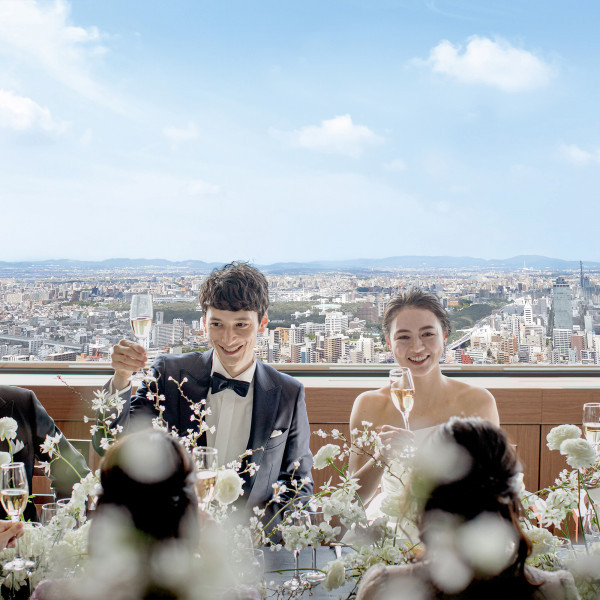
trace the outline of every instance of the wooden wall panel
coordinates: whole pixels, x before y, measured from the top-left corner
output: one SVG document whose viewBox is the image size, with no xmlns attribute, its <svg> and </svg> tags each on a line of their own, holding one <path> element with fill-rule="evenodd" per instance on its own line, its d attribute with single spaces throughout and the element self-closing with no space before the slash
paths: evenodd
<svg viewBox="0 0 600 600">
<path fill-rule="evenodd" d="M 574 423 L 579 425 L 582 420 L 582 408 L 584 403 L 593 402 L 600 402 L 600 390 L 584 389 L 544 389 L 542 393 L 542 423 L 556 425 L 566 423 Z"/>
<path fill-rule="evenodd" d="M 542 392 L 538 389 L 522 389 L 490 388 L 489 390 L 495 398 L 499 413 L 501 423 L 510 424 L 523 424 L 527 423 L 536 424 L 540 423 L 542 412 Z"/>
<path fill-rule="evenodd" d="M 561 455 L 558 450 L 551 451 L 547 447 L 546 437 L 549 432 L 555 425 L 547 424 L 541 425 L 540 456 L 540 482 L 539 489 L 547 487 L 553 484 L 555 479 L 563 469 L 570 469 L 566 462 L 565 457 Z M 574 423 L 578 425 L 579 423 Z"/>
<path fill-rule="evenodd" d="M 516 425 L 512 424 L 506 425 L 502 425 L 511 443 L 517 444 L 517 452 L 520 460 L 523 466 L 524 478 L 524 483 L 527 490 L 536 491 L 539 487 L 540 438 L 540 425 Z"/>
<path fill-rule="evenodd" d="M 369 388 L 305 388 L 305 395 L 307 406 L 307 411 L 310 422 L 321 423 L 348 423 L 353 403 L 357 396 Z"/>
</svg>

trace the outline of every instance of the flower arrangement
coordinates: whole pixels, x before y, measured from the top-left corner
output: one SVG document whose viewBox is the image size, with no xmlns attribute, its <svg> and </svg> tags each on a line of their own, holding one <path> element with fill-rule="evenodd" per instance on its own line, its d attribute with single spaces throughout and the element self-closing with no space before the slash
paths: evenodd
<svg viewBox="0 0 600 600">
<path fill-rule="evenodd" d="M 361 430 L 352 430 L 352 441 L 334 428 L 331 432 L 317 431 L 313 433 L 327 441 L 314 456 L 314 469 L 332 467 L 335 473 L 309 500 L 300 496 L 304 481 L 295 478 L 274 485 L 272 500 L 266 508 L 255 508 L 249 519 L 240 521 L 236 516 L 236 501 L 243 493 L 242 473 L 254 474 L 259 467 L 251 462 L 252 450 L 219 470 L 214 495 L 199 552 L 194 558 L 175 545 L 158 561 L 160 573 L 151 576 L 168 582 L 176 573 L 178 598 L 192 597 L 199 585 L 220 586 L 246 582 L 241 579 L 236 548 L 269 545 L 272 551 L 300 549 L 333 543 L 347 549 L 325 567 L 322 585 L 325 590 L 337 589 L 347 582 L 355 583 L 347 598 L 354 594 L 363 573 L 374 564 L 401 564 L 414 561 L 422 550 L 417 539 L 411 500 L 404 485 L 408 464 L 401 467 L 384 459 L 387 449 L 369 422 L 363 422 Z M 581 596 L 584 600 L 596 598 L 600 584 L 600 544 L 598 510 L 593 501 L 600 486 L 600 461 L 594 447 L 581 436 L 581 430 L 572 424 L 553 428 L 547 436 L 548 447 L 564 455 L 571 470 L 563 470 L 553 485 L 535 492 L 525 491 L 521 480 L 516 481 L 527 514 L 521 526 L 533 545 L 528 562 L 543 569 L 567 568 L 573 573 Z M 46 527 L 27 530 L 23 543 L 36 557 L 36 568 L 29 578 L 32 587 L 49 574 L 78 575 L 86 564 L 89 523 L 85 515 L 86 505 L 97 492 L 98 475 L 90 474 L 74 486 L 72 497 L 63 514 Z M 359 483 L 349 472 L 347 465 L 351 453 L 363 453 L 399 483 L 397 492 L 388 494 L 380 505 L 383 516 L 369 518 L 358 494 Z M 464 551 L 481 570 L 491 574 L 508 557 L 483 544 L 480 534 L 502 538 L 498 523 L 483 520 L 469 527 L 455 527 L 449 536 L 460 540 Z M 188 399 L 193 413 L 189 430 L 182 433 L 169 428 L 163 418 L 164 398 L 152 392 L 149 384 L 149 395 L 158 411 L 152 426 L 174 436 L 186 449 L 194 449 L 207 428 L 204 418 L 211 412 L 204 399 L 196 403 Z M 113 424 L 124 405 L 118 395 L 101 391 L 95 393 L 93 407 L 98 417 L 91 432 L 102 434 L 101 448 L 108 449 L 121 431 Z M 439 478 L 457 460 L 451 454 L 439 453 L 425 458 L 419 469 Z M 278 520 L 285 509 L 300 511 L 308 508 L 319 513 L 319 520 L 298 525 L 296 521 Z M 13 453 L 18 447 L 16 424 L 0 418 L 0 439 L 8 439 Z M 52 461 L 61 459 L 57 437 L 47 437 L 42 447 Z M 17 588 L 27 583 L 27 577 L 22 572 L 1 579 L 4 584 Z M 272 596 L 279 598 L 297 597 L 306 590 L 287 591 L 271 584 Z M 101 578 L 94 579 L 98 566 L 87 565 L 87 576 L 99 587 Z M 10 559 L 15 550 L 7 549 L 0 553 L 0 563 Z M 581 546 L 572 546 L 574 533 Z M 148 377 L 148 384 L 156 383 L 155 379 Z M 114 555 L 104 560 L 115 561 Z"/>
</svg>

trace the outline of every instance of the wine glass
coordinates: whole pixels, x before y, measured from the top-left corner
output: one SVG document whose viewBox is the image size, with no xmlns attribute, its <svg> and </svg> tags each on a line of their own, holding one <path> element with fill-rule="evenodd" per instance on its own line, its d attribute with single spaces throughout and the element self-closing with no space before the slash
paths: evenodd
<svg viewBox="0 0 600 600">
<path fill-rule="evenodd" d="M 284 528 L 282 532 L 284 541 L 287 549 L 293 551 L 295 564 L 293 577 L 285 581 L 282 585 L 288 591 L 293 591 L 301 589 L 308 585 L 299 574 L 299 554 L 303 546 L 300 542 L 298 535 L 287 536 L 285 526 L 297 528 L 308 528 L 310 525 L 310 517 L 308 511 L 304 510 L 292 509 L 294 510 L 288 510 L 283 513 L 283 522 Z"/>
<path fill-rule="evenodd" d="M 406 367 L 398 367 L 390 370 L 389 375 L 391 390 L 391 396 L 393 404 L 402 415 L 404 421 L 405 429 L 410 430 L 408 418 L 413 408 L 414 402 L 414 385 L 410 369 Z"/>
<path fill-rule="evenodd" d="M 130 312 L 130 317 L 133 333 L 143 347 L 147 350 L 148 344 L 148 338 L 151 330 L 153 319 L 153 300 L 151 294 L 134 294 L 131 299 Z M 142 369 L 134 375 L 134 379 L 143 379 L 145 375 Z"/>
<path fill-rule="evenodd" d="M 24 464 L 19 462 L 17 463 L 8 463 L 0 466 L 0 500 L 7 514 L 10 516 L 11 522 L 17 523 L 27 504 L 29 493 L 28 483 Z M 14 559 L 3 566 L 5 571 L 19 571 L 32 568 L 34 564 L 31 560 L 27 560 L 21 557 L 19 547 L 19 542 L 17 538 L 15 547 L 16 551 Z"/>
<path fill-rule="evenodd" d="M 326 576 L 324 572 L 317 569 L 317 545 L 311 545 L 312 557 L 312 565 L 311 570 L 303 574 L 303 579 L 311 584 L 315 584 L 324 580 Z M 309 518 L 311 526 L 318 526 L 325 521 L 324 515 L 321 509 L 308 511 Z"/>
<path fill-rule="evenodd" d="M 583 405 L 583 419 L 582 421 L 584 434 L 588 442 L 594 446 L 598 450 L 600 443 L 600 403 L 587 403 Z"/>
<path fill-rule="evenodd" d="M 198 502 L 198 507 L 201 511 L 207 509 L 213 497 L 217 480 L 218 458 L 218 452 L 216 448 L 205 446 L 200 446 L 193 449 L 193 455 L 196 467 L 196 475 L 195 486 Z"/>
</svg>

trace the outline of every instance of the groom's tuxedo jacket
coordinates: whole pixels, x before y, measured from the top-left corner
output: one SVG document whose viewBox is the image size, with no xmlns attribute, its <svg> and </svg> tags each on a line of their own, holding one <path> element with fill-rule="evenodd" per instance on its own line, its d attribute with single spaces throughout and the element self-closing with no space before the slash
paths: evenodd
<svg viewBox="0 0 600 600">
<path fill-rule="evenodd" d="M 40 447 L 47 435 L 54 436 L 60 431 L 33 392 L 24 388 L 0 385 L 0 418 L 9 417 L 17 422 L 17 440 L 23 443 L 24 447 L 13 455 L 14 462 L 24 462 L 30 494 L 32 490 L 33 469 L 35 460 L 50 462 L 52 458 L 42 453 Z M 58 498 L 70 497 L 73 485 L 80 480 L 74 469 L 83 477 L 90 472 L 85 459 L 62 435 L 58 445 L 61 455 L 68 460 L 72 467 L 61 459 L 54 460 L 50 467 L 51 471 L 50 478 L 55 492 Z M 25 520 L 38 521 L 35 507 L 30 500 L 25 510 Z M 0 444 L 0 451 L 9 452 L 8 442 L 4 439 Z M 0 506 L 0 518 L 5 518 L 6 514 L 2 506 Z"/>
<path fill-rule="evenodd" d="M 302 479 L 311 475 L 312 457 L 309 448 L 310 431 L 306 409 L 303 386 L 293 378 L 284 374 L 257 360 L 253 384 L 254 392 L 251 429 L 246 448 L 254 451 L 248 460 L 258 465 L 259 469 L 254 476 L 244 475 L 244 494 L 242 499 L 248 507 L 263 506 L 273 497 L 273 484 L 278 481 L 289 483 L 292 477 Z M 191 420 L 192 414 L 187 398 L 195 403 L 206 398 L 209 390 L 213 350 L 201 353 L 171 354 L 158 356 L 151 368 L 154 376 L 158 378 L 156 392 L 165 397 L 163 417 L 170 427 L 175 427 L 181 435 L 185 435 L 188 429 L 196 427 Z M 157 415 L 153 400 L 147 398 L 148 388 L 143 382 L 133 399 L 126 391 L 126 403 L 116 423 L 127 429 L 132 419 Z M 312 481 L 302 488 L 302 495 L 312 494 Z M 205 435 L 199 440 L 199 445 L 206 445 Z M 300 462 L 299 468 L 294 467 L 295 460 Z M 181 394 L 176 382 L 181 384 Z"/>
</svg>

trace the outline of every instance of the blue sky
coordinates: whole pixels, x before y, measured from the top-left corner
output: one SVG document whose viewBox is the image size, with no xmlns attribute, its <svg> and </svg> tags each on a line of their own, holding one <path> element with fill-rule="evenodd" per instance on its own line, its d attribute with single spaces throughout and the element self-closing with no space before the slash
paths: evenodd
<svg viewBox="0 0 600 600">
<path fill-rule="evenodd" d="M 154 257 L 214 261 L 241 259 L 262 263 L 402 255 L 465 255 L 501 259 L 518 254 L 538 254 L 567 259 L 600 260 L 598 193 L 600 181 L 599 63 L 599 3 L 589 0 L 572 5 L 561 1 L 353 0 L 204 1 L 112 0 L 0 0 L 0 200 L 3 216 L 1 260 L 64 258 Z"/>
</svg>

